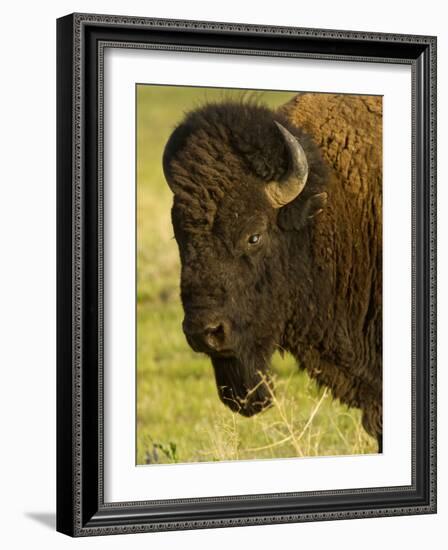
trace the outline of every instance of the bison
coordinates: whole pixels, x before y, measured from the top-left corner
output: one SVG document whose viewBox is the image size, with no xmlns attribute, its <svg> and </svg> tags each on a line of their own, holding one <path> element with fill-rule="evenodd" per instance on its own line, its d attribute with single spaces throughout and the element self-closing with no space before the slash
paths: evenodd
<svg viewBox="0 0 448 550">
<path fill-rule="evenodd" d="M 164 175 L 173 193 L 172 223 L 181 261 L 181 298 L 184 310 L 183 330 L 190 347 L 211 357 L 220 399 L 233 410 L 250 417 L 271 405 L 270 358 L 276 349 L 291 353 L 316 382 L 331 389 L 332 396 L 351 407 L 361 408 L 363 427 L 378 440 L 379 452 L 382 448 L 382 105 L 380 97 L 302 93 L 274 112 L 257 101 L 224 101 L 205 105 L 187 114 L 170 136 L 163 154 Z"/>
</svg>

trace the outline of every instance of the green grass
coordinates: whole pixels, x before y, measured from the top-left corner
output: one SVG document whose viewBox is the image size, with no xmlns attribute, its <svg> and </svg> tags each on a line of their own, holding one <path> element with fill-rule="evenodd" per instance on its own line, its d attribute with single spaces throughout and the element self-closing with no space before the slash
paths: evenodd
<svg viewBox="0 0 448 550">
<path fill-rule="evenodd" d="M 137 464 L 161 463 L 368 453 L 376 452 L 375 442 L 362 430 L 359 411 L 348 409 L 332 399 L 328 392 L 317 388 L 305 373 L 299 372 L 292 357 L 287 355 L 282 359 L 277 353 L 273 359 L 273 369 L 276 380 L 275 406 L 260 415 L 248 419 L 233 413 L 219 402 L 210 360 L 205 356 L 195 353 L 188 347 L 181 329 L 183 314 L 179 298 L 179 260 L 170 220 L 172 196 L 163 176 L 161 160 L 164 145 L 174 127 L 185 112 L 207 101 L 240 96 L 242 92 L 208 89 L 153 86 L 139 86 L 137 93 Z M 265 92 L 260 96 L 266 104 L 275 108 L 290 99 L 295 94 L 284 92 Z"/>
</svg>

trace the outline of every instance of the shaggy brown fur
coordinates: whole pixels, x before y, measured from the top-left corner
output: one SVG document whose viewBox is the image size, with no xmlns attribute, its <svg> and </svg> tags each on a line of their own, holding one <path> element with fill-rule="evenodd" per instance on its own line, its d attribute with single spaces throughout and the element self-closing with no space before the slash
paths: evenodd
<svg viewBox="0 0 448 550">
<path fill-rule="evenodd" d="M 226 103 L 208 105 L 189 114 L 173 133 L 165 149 L 164 168 L 167 180 L 174 193 L 172 220 L 182 264 L 181 295 L 185 312 L 184 331 L 192 349 L 210 354 L 221 399 L 234 410 L 249 416 L 270 405 L 270 392 L 260 381 L 260 375 L 268 376 L 270 357 L 276 348 L 285 349 L 296 357 L 300 366 L 344 403 L 362 409 L 364 427 L 381 442 L 382 426 L 382 264 L 381 187 L 382 159 L 381 98 L 325 94 L 300 94 L 277 112 L 249 103 Z M 274 121 L 279 122 L 298 138 L 306 154 L 309 167 L 308 181 L 303 192 L 293 201 L 279 210 L 271 206 L 264 192 L 266 183 L 283 178 L 288 170 L 288 151 Z M 254 234 L 260 237 L 255 245 L 250 242 Z M 323 191 L 329 196 L 325 205 Z"/>
<path fill-rule="evenodd" d="M 382 434 L 382 101 L 380 97 L 368 97 L 326 94 L 301 94 L 282 108 L 282 112 L 295 124 L 311 134 L 327 162 L 334 168 L 339 178 L 333 179 L 328 190 L 330 196 L 329 207 L 316 223 L 312 236 L 316 265 L 322 265 L 333 300 L 326 317 L 338 320 L 338 325 L 328 326 L 323 309 L 318 312 L 327 333 L 317 338 L 323 341 L 333 341 L 332 350 L 326 344 L 322 350 L 318 343 L 302 346 L 292 330 L 290 346 L 300 348 L 301 365 L 321 383 L 331 388 L 333 395 L 345 403 L 363 410 L 363 423 L 369 433 L 377 435 Z"/>
</svg>

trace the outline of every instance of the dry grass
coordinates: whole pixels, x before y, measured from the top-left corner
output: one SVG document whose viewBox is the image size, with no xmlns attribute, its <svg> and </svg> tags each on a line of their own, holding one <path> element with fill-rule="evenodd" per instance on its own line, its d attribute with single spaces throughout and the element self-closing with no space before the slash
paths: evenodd
<svg viewBox="0 0 448 550">
<path fill-rule="evenodd" d="M 210 450 L 200 452 L 205 460 L 228 460 L 249 459 L 261 456 L 273 458 L 294 456 L 299 457 L 320 456 L 329 454 L 323 438 L 321 422 L 319 416 L 323 403 L 332 407 L 332 399 L 329 391 L 326 387 L 318 396 L 314 391 L 309 391 L 307 398 L 311 404 L 308 415 L 304 417 L 297 414 L 297 404 L 290 387 L 291 376 L 287 379 L 280 379 L 277 375 L 274 380 L 275 392 L 262 374 L 259 385 L 264 384 L 271 395 L 275 415 L 261 414 L 253 418 L 253 428 L 263 434 L 266 444 L 252 447 L 247 445 L 241 432 L 237 415 L 233 414 L 229 417 L 220 419 L 207 434 L 210 441 Z M 330 417 L 330 423 L 339 440 L 335 442 L 335 448 L 332 454 L 360 454 L 368 452 L 376 452 L 372 439 L 365 433 L 358 420 L 350 412 L 337 412 Z M 348 419 L 353 426 L 349 434 L 344 435 L 340 427 L 341 419 Z"/>
</svg>

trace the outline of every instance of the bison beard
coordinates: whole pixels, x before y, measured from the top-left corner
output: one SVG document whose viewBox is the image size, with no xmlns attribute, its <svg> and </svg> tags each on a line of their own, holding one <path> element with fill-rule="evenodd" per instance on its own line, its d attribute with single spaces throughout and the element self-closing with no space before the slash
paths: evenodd
<svg viewBox="0 0 448 550">
<path fill-rule="evenodd" d="M 267 364 L 264 358 L 262 365 L 253 356 L 247 361 L 241 361 L 236 358 L 224 358 L 212 358 L 216 382 L 220 399 L 226 405 L 232 410 L 239 413 L 244 416 L 250 417 L 258 413 L 272 405 L 272 392 L 273 390 L 269 376 L 267 372 Z"/>
<path fill-rule="evenodd" d="M 174 194 L 172 221 L 182 263 L 182 299 L 186 316 L 184 331 L 192 348 L 211 357 L 220 400 L 231 409 L 245 416 L 251 416 L 273 405 L 273 388 L 269 373 L 269 362 L 277 344 L 297 358 L 299 366 L 345 404 L 362 409 L 364 428 L 377 438 L 381 449 L 382 425 L 382 350 L 381 99 L 323 94 L 300 94 L 276 113 L 259 105 L 232 102 L 208 105 L 189 114 L 172 134 L 165 149 L 163 162 L 165 177 Z"/>
</svg>

